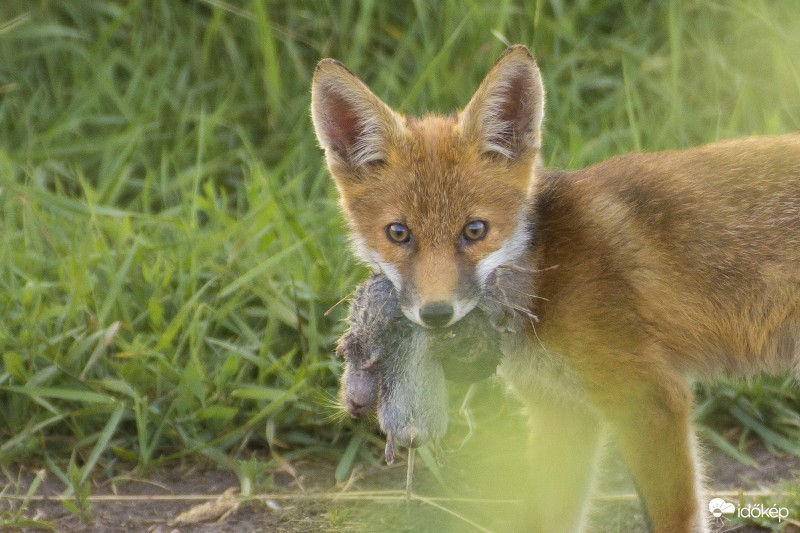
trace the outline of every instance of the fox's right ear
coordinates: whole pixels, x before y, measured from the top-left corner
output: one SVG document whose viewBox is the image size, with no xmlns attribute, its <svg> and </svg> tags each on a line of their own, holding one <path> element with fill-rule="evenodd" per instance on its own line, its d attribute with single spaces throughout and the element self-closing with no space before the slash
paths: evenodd
<svg viewBox="0 0 800 533">
<path fill-rule="evenodd" d="M 370 91 L 368 87 L 343 65 L 333 59 L 324 59 L 317 65 L 312 84 L 312 119 L 319 143 L 325 150 L 328 163 L 331 170 L 343 164 L 356 173 L 361 166 L 385 160 L 390 146 L 400 141 L 403 131 L 399 116 Z"/>
</svg>

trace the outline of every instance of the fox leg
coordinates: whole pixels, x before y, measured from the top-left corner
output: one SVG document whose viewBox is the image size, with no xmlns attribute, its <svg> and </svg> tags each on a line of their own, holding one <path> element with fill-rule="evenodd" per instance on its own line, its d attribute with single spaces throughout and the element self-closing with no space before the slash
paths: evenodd
<svg viewBox="0 0 800 533">
<path fill-rule="evenodd" d="M 645 505 L 653 533 L 699 533 L 708 531 L 702 506 L 699 467 L 695 454 L 695 444 L 690 425 L 692 397 L 686 380 L 672 370 L 649 367 L 646 371 L 638 372 L 615 372 L 616 380 L 607 373 L 600 393 L 596 395 L 597 404 L 609 423 L 611 431 L 634 478 Z M 624 383 L 618 379 L 622 376 L 628 377 Z"/>
<path fill-rule="evenodd" d="M 594 475 L 600 432 L 600 427 L 596 416 L 584 406 L 567 403 L 538 400 L 527 405 L 531 420 L 531 430 L 528 449 L 529 479 L 529 492 L 526 496 L 526 510 L 523 531 L 556 533 L 580 531 L 586 514 L 587 502 Z"/>
</svg>

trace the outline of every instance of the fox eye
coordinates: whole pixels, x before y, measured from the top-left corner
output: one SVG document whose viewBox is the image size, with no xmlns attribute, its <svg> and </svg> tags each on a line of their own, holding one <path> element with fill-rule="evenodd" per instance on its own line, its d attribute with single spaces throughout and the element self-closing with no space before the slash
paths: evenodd
<svg viewBox="0 0 800 533">
<path fill-rule="evenodd" d="M 486 222 L 479 220 L 475 220 L 466 224 L 462 232 L 464 238 L 468 241 L 476 241 L 485 237 L 488 231 L 488 226 Z"/>
<path fill-rule="evenodd" d="M 410 241 L 411 233 L 407 226 L 403 224 L 395 222 L 396 223 L 389 224 L 386 228 L 387 237 L 392 241 L 396 243 L 401 244 L 406 243 Z"/>
</svg>

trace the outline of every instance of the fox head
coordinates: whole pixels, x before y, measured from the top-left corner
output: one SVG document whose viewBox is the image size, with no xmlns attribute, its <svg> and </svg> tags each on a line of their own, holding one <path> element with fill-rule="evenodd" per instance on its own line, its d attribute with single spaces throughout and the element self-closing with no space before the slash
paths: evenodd
<svg viewBox="0 0 800 533">
<path fill-rule="evenodd" d="M 312 117 L 316 133 L 340 196 L 340 205 L 349 224 L 354 251 L 359 258 L 391 280 L 399 296 L 402 311 L 408 319 L 424 327 L 450 326 L 473 310 L 497 268 L 514 261 L 526 251 L 529 239 L 528 212 L 539 154 L 545 94 L 537 64 L 526 47 L 519 45 L 507 49 L 493 66 L 466 107 L 453 116 L 404 117 L 387 106 L 341 63 L 331 59 L 321 60 L 315 72 L 312 87 Z"/>
</svg>

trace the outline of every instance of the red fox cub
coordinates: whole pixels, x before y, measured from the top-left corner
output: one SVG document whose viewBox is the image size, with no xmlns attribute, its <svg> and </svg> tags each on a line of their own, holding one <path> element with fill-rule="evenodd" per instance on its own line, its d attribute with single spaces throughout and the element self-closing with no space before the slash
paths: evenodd
<svg viewBox="0 0 800 533">
<path fill-rule="evenodd" d="M 722 372 L 741 375 L 761 370 L 800 369 L 800 134 L 726 141 L 683 151 L 624 155 L 576 172 L 546 171 L 538 165 L 545 96 L 538 67 L 525 46 L 512 46 L 498 59 L 464 110 L 452 116 L 406 117 L 389 108 L 340 63 L 329 59 L 319 62 L 312 85 L 312 113 L 315 129 L 337 187 L 356 255 L 391 281 L 403 316 L 423 328 L 451 327 L 477 307 L 503 268 L 523 272 L 531 287 L 524 301 L 527 327 L 504 334 L 499 372 L 526 404 L 532 423 L 530 513 L 526 526 L 532 531 L 573 531 L 582 529 L 597 445 L 602 431 L 615 439 L 641 493 L 653 532 L 707 531 L 708 510 L 690 422 L 692 397 L 687 377 L 710 377 Z M 383 383 L 401 382 L 410 396 L 444 384 L 417 364 L 412 381 L 396 361 L 382 376 Z M 386 421 L 383 427 L 415 447 L 444 429 L 421 427 L 430 416 Z M 415 409 L 443 410 L 440 401 Z"/>
</svg>

